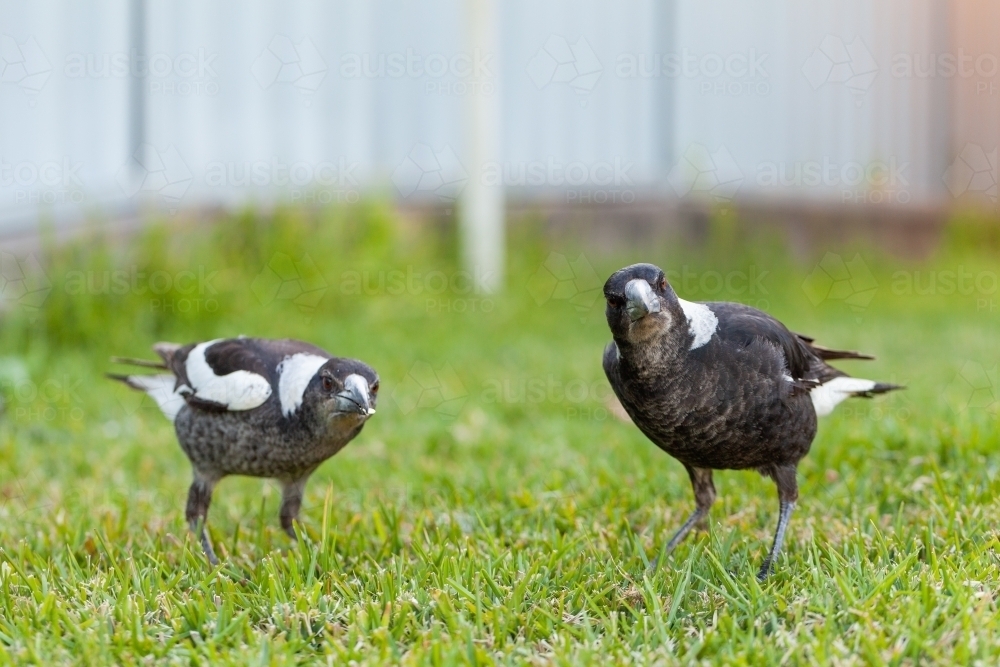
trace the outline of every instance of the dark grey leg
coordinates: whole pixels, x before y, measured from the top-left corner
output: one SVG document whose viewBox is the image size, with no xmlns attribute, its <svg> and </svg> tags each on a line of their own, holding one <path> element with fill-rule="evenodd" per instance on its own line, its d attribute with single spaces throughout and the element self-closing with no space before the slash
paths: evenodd
<svg viewBox="0 0 1000 667">
<path fill-rule="evenodd" d="M 210 543 L 205 526 L 207 519 L 207 514 L 211 501 L 212 493 L 217 480 L 196 471 L 194 478 L 189 490 L 186 509 L 186 518 L 191 531 L 197 536 L 211 565 L 215 566 L 219 562 Z"/>
<path fill-rule="evenodd" d="M 757 575 L 758 581 L 763 582 L 768 576 L 776 559 L 780 553 L 790 518 L 798 497 L 798 492 L 795 466 L 784 466 L 773 470 L 770 474 L 777 486 L 780 506 L 779 520 L 771 550 L 762 565 Z"/>
<path fill-rule="evenodd" d="M 685 466 L 688 472 L 693 487 L 696 504 L 696 509 L 671 538 L 666 547 L 667 553 L 672 552 L 676 547 L 688 534 L 693 528 L 703 523 L 716 497 L 716 493 L 713 482 L 711 469 L 707 469 Z M 658 563 L 658 559 L 654 559 L 649 568 L 655 568 Z"/>
<path fill-rule="evenodd" d="M 280 510 L 280 521 L 282 527 L 292 540 L 297 540 L 294 524 L 298 518 L 305 486 L 308 479 L 308 473 L 296 480 L 285 482 L 283 486 L 283 492 Z"/>
</svg>

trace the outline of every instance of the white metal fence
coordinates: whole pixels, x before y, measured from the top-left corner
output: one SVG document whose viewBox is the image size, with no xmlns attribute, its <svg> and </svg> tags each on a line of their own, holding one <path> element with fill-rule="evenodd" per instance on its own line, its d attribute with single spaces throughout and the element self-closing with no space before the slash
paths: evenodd
<svg viewBox="0 0 1000 667">
<path fill-rule="evenodd" d="M 514 0 L 500 4 L 497 53 L 482 53 L 469 45 L 464 0 L 292 2 L 229 2 L 182 0 L 0 1 L 0 231 L 49 215 L 62 219 L 122 209 L 145 199 L 171 208 L 209 203 L 235 204 L 281 197 L 310 201 L 353 200 L 363 191 L 380 189 L 396 197 L 454 198 L 473 178 L 517 196 L 535 193 L 586 201 L 612 201 L 651 191 L 671 196 L 803 196 L 838 201 L 920 201 L 973 193 L 996 201 L 996 136 L 969 137 L 953 147 L 953 97 L 959 95 L 975 108 L 977 94 L 996 109 L 997 66 L 996 39 L 975 51 L 965 50 L 948 5 L 927 0 L 797 2 L 793 0 L 543 1 Z M 471 165 L 464 106 L 472 96 L 484 96 L 495 106 L 501 140 L 496 155 Z"/>
</svg>

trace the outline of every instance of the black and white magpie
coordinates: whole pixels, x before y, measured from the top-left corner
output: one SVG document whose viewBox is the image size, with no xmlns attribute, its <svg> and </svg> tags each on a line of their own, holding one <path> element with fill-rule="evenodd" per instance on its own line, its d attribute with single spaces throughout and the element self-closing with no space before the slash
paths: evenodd
<svg viewBox="0 0 1000 667">
<path fill-rule="evenodd" d="M 117 358 L 112 361 L 161 369 L 168 373 L 149 375 L 108 375 L 150 395 L 174 426 L 180 445 L 192 463 L 194 476 L 187 498 L 186 518 L 213 565 L 218 562 L 204 528 L 214 486 L 223 477 L 234 474 L 277 479 L 283 487 L 280 515 L 282 528 L 295 540 L 295 525 L 308 476 L 324 461 L 335 454 L 357 435 L 375 410 L 380 379 L 374 369 L 357 360 L 334 357 L 319 347 L 299 341 L 239 337 L 191 344 L 157 343 L 153 347 L 162 362 Z"/>
<path fill-rule="evenodd" d="M 771 549 L 757 575 L 763 581 L 780 551 L 789 519 L 798 496 L 796 467 L 808 451 L 817 430 L 817 417 L 829 414 L 838 403 L 851 396 L 868 397 L 901 387 L 849 376 L 825 363 L 834 359 L 872 359 L 857 352 L 833 350 L 815 344 L 811 338 L 790 332 L 783 324 L 762 311 L 735 302 L 692 303 L 679 298 L 668 283 L 662 270 L 652 264 L 636 264 L 615 272 L 605 283 L 606 317 L 614 339 L 604 350 L 603 366 L 611 386 L 632 420 L 649 439 L 686 466 L 694 491 L 697 509 L 668 542 L 668 553 L 694 528 L 705 519 L 716 494 L 712 479 L 713 469 L 756 469 L 776 482 L 780 505 L 779 521 Z"/>
</svg>

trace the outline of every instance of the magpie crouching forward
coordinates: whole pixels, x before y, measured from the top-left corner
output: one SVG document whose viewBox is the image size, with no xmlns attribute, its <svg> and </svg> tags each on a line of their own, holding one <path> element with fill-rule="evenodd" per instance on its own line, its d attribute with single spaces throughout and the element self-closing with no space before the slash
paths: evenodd
<svg viewBox="0 0 1000 667">
<path fill-rule="evenodd" d="M 851 396 L 868 397 L 902 387 L 849 376 L 825 363 L 834 359 L 873 359 L 856 352 L 832 350 L 815 344 L 812 339 L 789 331 L 782 323 L 763 312 L 741 304 L 724 302 L 692 303 L 679 298 L 667 282 L 663 271 L 652 264 L 636 264 L 615 272 L 605 283 L 606 317 L 614 339 L 604 350 L 603 366 L 613 390 L 635 424 L 652 442 L 686 466 L 694 491 L 697 508 L 666 545 L 669 553 L 706 516 L 716 496 L 711 471 L 718 469 L 756 469 L 776 482 L 780 506 L 779 520 L 771 549 L 759 571 L 758 580 L 766 578 L 781 548 L 788 522 L 798 496 L 796 466 L 808 451 L 817 429 L 817 417 L 829 414 L 838 403 Z"/>
<path fill-rule="evenodd" d="M 308 476 L 321 464 L 351 441 L 375 412 L 379 381 L 376 371 L 360 361 L 335 357 L 312 344 L 291 340 L 273 340 L 244 337 L 191 344 L 158 343 L 152 347 L 163 362 L 116 358 L 112 361 L 168 371 L 162 374 L 108 375 L 150 395 L 174 426 L 180 445 L 192 464 L 194 476 L 187 499 L 186 518 L 212 565 L 219 563 L 204 528 L 214 486 L 221 478 L 234 474 L 277 479 L 283 487 L 280 515 L 281 527 L 295 540 L 295 526 Z"/>
</svg>

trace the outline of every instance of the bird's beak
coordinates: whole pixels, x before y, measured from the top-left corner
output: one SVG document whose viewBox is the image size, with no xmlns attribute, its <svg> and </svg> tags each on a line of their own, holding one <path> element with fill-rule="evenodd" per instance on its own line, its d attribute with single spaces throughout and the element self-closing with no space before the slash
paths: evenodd
<svg viewBox="0 0 1000 667">
<path fill-rule="evenodd" d="M 626 309 L 632 321 L 636 321 L 651 313 L 660 313 L 660 300 L 645 279 L 633 279 L 625 286 Z"/>
<path fill-rule="evenodd" d="M 361 415 L 367 417 L 375 413 L 375 409 L 371 405 L 369 386 L 365 378 L 356 374 L 351 374 L 345 379 L 344 390 L 336 394 L 336 404 L 338 412 Z"/>
</svg>

